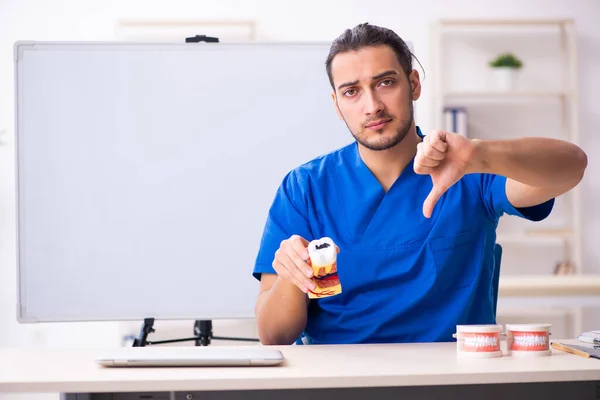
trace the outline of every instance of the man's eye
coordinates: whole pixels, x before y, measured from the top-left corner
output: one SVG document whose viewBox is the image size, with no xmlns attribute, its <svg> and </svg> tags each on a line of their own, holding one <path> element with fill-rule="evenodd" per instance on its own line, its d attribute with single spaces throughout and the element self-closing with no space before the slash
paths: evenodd
<svg viewBox="0 0 600 400">
<path fill-rule="evenodd" d="M 354 96 L 352 95 L 356 94 L 356 90 L 354 89 L 348 89 L 348 90 L 344 92 L 344 96 L 348 97 L 349 96 Z"/>
<path fill-rule="evenodd" d="M 389 85 L 393 84 L 393 80 L 389 79 L 383 81 L 382 80 L 381 85 L 386 86 L 391 86 Z"/>
</svg>

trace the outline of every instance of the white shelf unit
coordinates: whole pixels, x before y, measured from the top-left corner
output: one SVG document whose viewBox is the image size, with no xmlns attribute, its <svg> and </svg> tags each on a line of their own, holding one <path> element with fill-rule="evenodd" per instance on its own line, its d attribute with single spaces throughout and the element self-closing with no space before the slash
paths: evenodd
<svg viewBox="0 0 600 400">
<path fill-rule="evenodd" d="M 560 138 L 579 144 L 576 30 L 572 19 L 535 20 L 484 20 L 441 20 L 431 26 L 432 104 L 432 128 L 447 129 L 443 109 L 448 106 L 462 107 L 467 110 L 467 136 L 488 139 L 500 139 L 529 136 L 547 136 Z M 537 296 L 554 297 L 558 295 L 535 284 L 538 279 L 543 280 L 551 277 L 558 281 L 567 281 L 572 277 L 556 275 L 559 264 L 571 266 L 569 274 L 583 277 L 581 231 L 580 190 L 577 188 L 557 199 L 552 215 L 545 221 L 534 223 L 507 216 L 503 217 L 499 226 L 497 240 L 504 248 L 501 277 L 514 289 L 508 296 L 514 298 L 526 294 L 535 287 Z M 503 52 L 511 52 L 523 61 L 515 90 L 495 89 L 490 61 Z M 571 307 L 570 332 L 578 332 L 582 327 L 581 307 Z M 518 310 L 503 310 L 514 316 L 518 315 Z M 541 260 L 555 257 L 553 265 Z"/>
<path fill-rule="evenodd" d="M 467 109 L 469 121 L 476 119 L 469 127 L 468 136 L 498 139 L 523 136 L 547 136 L 547 125 L 555 126 L 555 136 L 579 144 L 577 76 L 577 54 L 574 22 L 569 19 L 553 19 L 549 20 L 442 20 L 432 26 L 432 52 L 431 56 L 434 77 L 432 102 L 433 128 L 445 128 L 443 110 L 447 106 L 461 106 Z M 552 216 L 546 221 L 534 224 L 504 216 L 498 231 L 498 242 L 506 247 L 505 251 L 510 253 L 512 246 L 560 246 L 564 256 L 555 263 L 567 263 L 573 267 L 572 273 L 582 274 L 581 225 L 579 188 L 558 198 Z M 502 52 L 514 52 L 523 62 L 517 86 L 512 92 L 494 88 L 488 62 Z M 482 122 L 485 114 L 492 115 L 488 123 Z M 520 125 L 529 113 L 529 125 Z M 510 128 L 504 131 L 496 127 L 503 124 Z M 550 274 L 556 269 L 548 264 L 547 270 Z M 536 126 L 540 126 L 541 132 L 535 131 Z M 509 265 L 506 273 L 512 273 Z"/>
</svg>

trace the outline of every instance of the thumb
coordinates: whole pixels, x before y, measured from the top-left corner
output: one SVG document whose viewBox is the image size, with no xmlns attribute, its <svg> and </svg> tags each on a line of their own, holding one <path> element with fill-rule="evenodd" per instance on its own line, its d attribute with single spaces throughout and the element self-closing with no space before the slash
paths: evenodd
<svg viewBox="0 0 600 400">
<path fill-rule="evenodd" d="M 441 186 L 434 184 L 429 194 L 425 200 L 423 206 L 423 213 L 426 218 L 430 218 L 433 212 L 435 206 L 437 202 L 446 190 L 441 187 Z"/>
</svg>

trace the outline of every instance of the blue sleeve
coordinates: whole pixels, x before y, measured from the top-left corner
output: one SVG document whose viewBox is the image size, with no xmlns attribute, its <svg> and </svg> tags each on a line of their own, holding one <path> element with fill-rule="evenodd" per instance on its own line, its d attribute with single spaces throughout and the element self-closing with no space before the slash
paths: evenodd
<svg viewBox="0 0 600 400">
<path fill-rule="evenodd" d="M 284 179 L 277 191 L 268 213 L 252 275 L 259 281 L 262 273 L 276 273 L 272 266 L 275 252 L 279 249 L 281 242 L 295 234 L 300 236 L 309 241 L 313 240 L 308 217 L 307 195 L 308 185 L 306 177 L 302 177 L 297 171 L 291 171 Z"/>
<path fill-rule="evenodd" d="M 508 199 L 506 193 L 506 184 L 507 178 L 503 176 L 491 174 L 482 174 L 480 178 L 480 184 L 481 196 L 488 214 L 492 219 L 497 220 L 504 214 L 516 216 L 533 221 L 540 221 L 548 217 L 554 206 L 555 199 L 551 199 L 539 205 L 523 208 L 515 208 Z"/>
</svg>

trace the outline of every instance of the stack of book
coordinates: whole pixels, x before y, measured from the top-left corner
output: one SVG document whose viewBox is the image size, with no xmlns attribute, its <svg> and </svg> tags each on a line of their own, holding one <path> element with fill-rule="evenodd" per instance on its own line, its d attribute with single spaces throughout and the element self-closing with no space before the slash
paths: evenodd
<svg viewBox="0 0 600 400">
<path fill-rule="evenodd" d="M 600 345 L 600 330 L 596 331 L 590 331 L 581 333 L 577 338 L 579 341 L 592 344 L 599 345 Z"/>
</svg>

